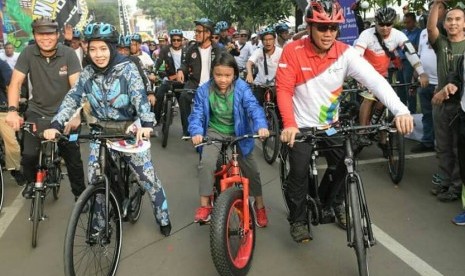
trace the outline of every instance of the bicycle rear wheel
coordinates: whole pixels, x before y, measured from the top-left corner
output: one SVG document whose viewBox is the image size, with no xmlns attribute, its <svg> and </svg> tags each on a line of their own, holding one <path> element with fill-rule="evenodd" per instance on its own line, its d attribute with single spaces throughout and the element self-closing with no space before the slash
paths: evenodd
<svg viewBox="0 0 465 276">
<path fill-rule="evenodd" d="M 164 121 L 162 127 L 162 147 L 166 147 L 167 145 L 168 140 L 169 130 L 171 124 L 173 112 L 172 114 L 172 99 L 166 99 L 165 107 Z"/>
<path fill-rule="evenodd" d="M 404 171 L 405 161 L 405 152 L 404 139 L 403 135 L 397 132 L 388 132 L 387 138 L 388 160 L 388 165 L 390 177 L 394 184 L 398 184 L 402 180 Z"/>
<path fill-rule="evenodd" d="M 133 171 L 130 171 L 129 182 L 129 201 L 128 214 L 128 218 L 131 223 L 133 223 L 137 222 L 140 217 L 141 212 L 142 200 L 143 196 L 145 192 L 139 185 L 137 181 L 137 179 L 132 172 Z"/>
<path fill-rule="evenodd" d="M 42 219 L 42 211 L 41 213 L 43 206 L 43 199 L 41 196 L 41 191 L 37 190 L 36 190 L 34 194 L 34 198 L 32 198 L 31 203 L 31 215 L 30 217 L 33 224 L 32 233 L 32 247 L 35 248 L 37 244 L 38 229 L 39 223 Z"/>
<path fill-rule="evenodd" d="M 53 185 L 52 187 L 52 191 L 53 197 L 56 201 L 59 197 L 60 188 L 62 177 L 61 164 L 56 164 L 52 168 L 48 170 L 48 176 L 49 182 Z"/>
<path fill-rule="evenodd" d="M 279 123 L 278 118 L 276 112 L 273 108 L 265 108 L 265 113 L 268 125 L 269 131 L 275 134 L 275 135 L 267 137 L 262 144 L 263 152 L 265 161 L 269 164 L 272 164 L 276 159 L 278 155 L 279 151 L 280 144 L 279 135 Z"/>
<path fill-rule="evenodd" d="M 360 195 L 358 187 L 361 185 L 360 181 L 358 177 L 348 177 L 346 181 L 348 181 L 347 186 L 349 190 L 348 193 L 348 199 L 349 211 L 348 215 L 349 223 L 348 231 L 350 231 L 351 246 L 353 246 L 355 250 L 357 258 L 357 262 L 360 276 L 365 276 L 369 275 L 368 267 L 367 254 L 367 238 L 365 237 L 366 229 L 363 225 L 366 221 L 366 216 L 361 212 L 362 208 L 360 202 Z"/>
<path fill-rule="evenodd" d="M 117 269 L 121 252 L 122 238 L 122 220 L 119 206 L 115 194 L 110 190 L 109 211 L 108 216 L 104 213 L 105 207 L 105 185 L 101 183 L 88 186 L 78 199 L 72 212 L 65 235 L 64 256 L 65 275 L 114 275 Z M 83 212 L 87 204 L 89 207 L 87 212 Z M 108 220 L 108 230 L 105 226 L 105 220 Z"/>
<path fill-rule="evenodd" d="M 251 205 L 249 209 L 250 217 L 249 221 L 244 221 L 244 207 L 242 190 L 236 187 L 232 187 L 221 193 L 217 200 L 212 215 L 210 229 L 210 245 L 212 258 L 216 268 L 220 275 L 246 275 L 250 268 L 253 257 L 255 242 L 255 224 Z M 249 231 L 245 233 L 244 224 L 249 223 Z"/>
</svg>

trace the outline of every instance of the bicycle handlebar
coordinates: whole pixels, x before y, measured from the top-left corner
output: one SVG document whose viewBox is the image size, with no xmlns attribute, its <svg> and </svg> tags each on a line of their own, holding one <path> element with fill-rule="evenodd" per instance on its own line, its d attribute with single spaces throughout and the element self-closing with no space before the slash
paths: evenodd
<svg viewBox="0 0 465 276">
<path fill-rule="evenodd" d="M 247 135 L 237 136 L 230 136 L 222 138 L 216 138 L 205 136 L 204 135 L 203 140 L 200 144 L 193 146 L 196 148 L 200 147 L 200 146 L 216 144 L 218 143 L 228 145 L 226 146 L 231 146 L 237 143 L 242 140 L 249 138 L 261 138 L 261 136 L 257 134 L 245 134 Z M 192 138 L 193 137 L 188 136 L 184 136 L 180 139 L 187 140 L 188 140 Z"/>
</svg>

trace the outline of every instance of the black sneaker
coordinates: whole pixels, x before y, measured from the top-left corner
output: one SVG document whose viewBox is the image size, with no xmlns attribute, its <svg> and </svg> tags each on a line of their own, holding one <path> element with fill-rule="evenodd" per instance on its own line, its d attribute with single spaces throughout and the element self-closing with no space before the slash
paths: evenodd
<svg viewBox="0 0 465 276">
<path fill-rule="evenodd" d="M 345 207 L 343 203 L 340 204 L 335 206 L 334 209 L 335 216 L 336 220 L 336 224 L 342 229 L 345 230 L 347 229 L 347 225 L 346 216 Z"/>
<path fill-rule="evenodd" d="M 457 200 L 461 197 L 461 193 L 460 193 L 453 191 L 449 190 L 442 193 L 439 193 L 437 196 L 438 200 L 442 202 L 451 202 Z"/>
<path fill-rule="evenodd" d="M 410 151 L 413 153 L 433 152 L 435 151 L 435 150 L 434 146 L 427 146 L 423 143 L 420 143 L 412 147 Z"/>
<path fill-rule="evenodd" d="M 171 229 L 172 227 L 171 228 L 171 223 L 167 224 L 169 225 L 161 226 L 160 224 L 160 232 L 166 237 L 170 236 Z"/>
<path fill-rule="evenodd" d="M 23 186 L 27 182 L 24 176 L 21 172 L 22 171 L 16 170 L 11 170 L 10 172 L 11 174 L 14 178 L 18 186 Z"/>
<path fill-rule="evenodd" d="M 310 241 L 312 239 L 309 232 L 307 224 L 303 222 L 296 222 L 291 224 L 290 229 L 290 233 L 294 241 L 298 243 L 302 243 Z"/>
<path fill-rule="evenodd" d="M 321 209 L 320 224 L 324 224 L 333 223 L 335 222 L 335 217 L 334 215 L 331 207 L 325 207 Z"/>
<path fill-rule="evenodd" d="M 440 194 L 444 193 L 448 191 L 448 187 L 440 185 L 433 185 L 433 188 L 430 190 L 431 194 L 435 195 L 436 197 L 439 193 Z"/>
<path fill-rule="evenodd" d="M 30 182 L 32 183 L 27 183 L 24 188 L 22 192 L 22 196 L 27 199 L 31 199 L 33 195 L 33 193 L 34 183 Z"/>
</svg>

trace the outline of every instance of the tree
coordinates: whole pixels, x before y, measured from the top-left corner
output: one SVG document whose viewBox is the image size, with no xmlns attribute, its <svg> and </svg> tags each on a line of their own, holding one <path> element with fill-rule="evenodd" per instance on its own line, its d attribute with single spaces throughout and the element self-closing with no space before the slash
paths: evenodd
<svg viewBox="0 0 465 276">
<path fill-rule="evenodd" d="M 220 1 L 214 0 L 194 0 L 197 6 L 203 11 L 206 16 L 214 21 L 224 20 L 231 23 L 232 22 L 238 24 L 240 28 L 245 28 L 254 29 L 259 25 L 272 24 L 283 20 L 289 16 L 292 15 L 294 7 L 294 0 L 251 0 L 247 1 L 239 0 L 224 0 Z"/>
<path fill-rule="evenodd" d="M 138 0 L 137 7 L 143 10 L 146 15 L 154 19 L 156 18 L 164 20 L 166 25 L 168 29 L 175 29 L 191 30 L 195 27 L 193 21 L 203 16 L 202 13 L 196 5 L 192 1 L 186 0 L 170 0 L 169 2 L 162 0 Z"/>
<path fill-rule="evenodd" d="M 397 5 L 398 6 L 402 5 L 402 1 L 400 0 L 362 0 L 360 1 L 365 1 L 369 3 L 370 4 L 369 9 L 376 9 L 380 7 Z M 410 10 L 412 10 L 416 11 L 426 6 L 425 4 L 429 3 L 429 0 L 409 0 L 407 2 L 409 6 Z M 462 4 L 461 3 L 459 3 L 464 1 L 456 0 L 445 0 L 445 2 L 447 2 L 450 7 L 454 7 L 458 4 Z"/>
<path fill-rule="evenodd" d="M 94 17 L 94 22 L 105 22 L 114 25 L 119 31 L 119 14 L 118 5 L 117 1 L 109 2 L 102 2 L 98 0 L 87 0 L 88 10 L 89 8 L 89 14 Z"/>
</svg>

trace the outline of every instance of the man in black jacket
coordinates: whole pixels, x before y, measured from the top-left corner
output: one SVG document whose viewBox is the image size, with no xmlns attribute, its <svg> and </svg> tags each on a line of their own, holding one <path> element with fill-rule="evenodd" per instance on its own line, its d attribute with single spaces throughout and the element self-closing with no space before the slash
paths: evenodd
<svg viewBox="0 0 465 276">
<path fill-rule="evenodd" d="M 185 88 L 194 90 L 209 80 L 211 76 L 211 67 L 215 59 L 224 50 L 215 43 L 212 43 L 211 37 L 213 33 L 214 23 L 210 20 L 206 18 L 202 18 L 195 21 L 195 37 L 196 43 L 186 49 L 186 53 L 182 61 L 181 67 L 177 71 L 177 81 L 184 83 L 186 80 Z M 179 98 L 179 103 L 183 133 L 184 136 L 189 136 L 188 130 L 188 117 L 191 111 L 191 104 L 194 96 L 192 93 L 182 92 Z"/>
<path fill-rule="evenodd" d="M 163 80 L 176 80 L 177 76 L 177 70 L 180 69 L 181 65 L 185 52 L 182 46 L 183 33 L 180 29 L 174 29 L 169 32 L 171 44 L 163 46 L 160 51 L 159 56 L 156 62 L 155 67 L 155 71 L 162 80 L 161 84 L 158 88 L 156 92 L 156 96 L 155 115 L 157 122 L 160 122 L 161 113 L 163 105 L 163 99 L 170 86 Z M 181 88 L 184 86 L 181 84 L 174 84 L 172 88 Z"/>
</svg>

